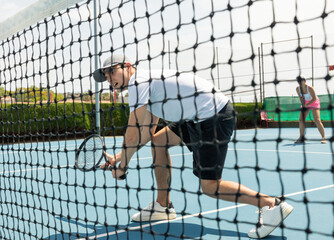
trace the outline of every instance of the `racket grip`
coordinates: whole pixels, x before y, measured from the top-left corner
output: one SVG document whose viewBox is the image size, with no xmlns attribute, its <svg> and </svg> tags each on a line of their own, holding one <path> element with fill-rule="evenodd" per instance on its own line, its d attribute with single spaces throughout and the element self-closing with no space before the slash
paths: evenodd
<svg viewBox="0 0 334 240">
<path fill-rule="evenodd" d="M 124 172 L 124 174 L 120 176 L 119 175 L 119 179 L 123 179 L 122 180 L 126 179 L 128 172 L 127 171 L 128 167 L 123 167 L 125 168 L 121 168 Z"/>
<path fill-rule="evenodd" d="M 118 177 L 123 180 L 126 179 L 128 172 L 127 171 L 122 175 Z M 106 167 L 111 171 L 116 168 L 115 167 L 115 166 L 108 165 L 110 166 Z"/>
<path fill-rule="evenodd" d="M 119 178 L 123 180 L 126 179 L 127 175 L 127 173 L 124 173 L 124 174 L 119 177 Z"/>
</svg>

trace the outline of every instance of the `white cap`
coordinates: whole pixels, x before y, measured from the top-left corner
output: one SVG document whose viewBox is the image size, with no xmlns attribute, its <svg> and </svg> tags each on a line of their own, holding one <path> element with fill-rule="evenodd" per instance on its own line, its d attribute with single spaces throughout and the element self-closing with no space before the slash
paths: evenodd
<svg viewBox="0 0 334 240">
<path fill-rule="evenodd" d="M 120 64 L 127 63 L 131 63 L 129 64 L 133 65 L 132 61 L 128 58 L 125 56 L 121 54 L 113 54 L 112 56 L 107 58 L 103 63 L 103 67 L 100 68 L 94 71 L 93 76 L 95 81 L 99 82 L 103 82 L 107 80 L 105 77 L 103 70 L 110 67 Z"/>
</svg>

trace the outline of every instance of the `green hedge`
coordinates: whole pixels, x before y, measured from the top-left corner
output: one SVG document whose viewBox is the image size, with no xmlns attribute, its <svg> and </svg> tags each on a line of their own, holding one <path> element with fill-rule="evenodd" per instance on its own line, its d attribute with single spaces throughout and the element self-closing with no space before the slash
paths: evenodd
<svg viewBox="0 0 334 240">
<path fill-rule="evenodd" d="M 92 127 L 90 119 L 86 109 L 87 109 L 85 104 L 77 103 L 65 103 L 59 103 L 57 104 L 53 103 L 48 105 L 38 105 L 20 104 L 2 105 L 0 109 L 0 115 L 1 119 L 0 128 L 0 133 L 4 135 L 35 136 L 54 136 L 63 134 L 72 135 L 76 134 L 78 132 L 82 132 Z"/>
<path fill-rule="evenodd" d="M 50 103 L 52 104 L 34 105 L 22 104 L 2 105 L 0 108 L 0 115 L 1 119 L 0 126 L 0 134 L 8 136 L 60 137 L 58 136 L 73 137 L 79 135 L 83 136 L 91 133 L 95 131 L 96 122 L 95 113 L 95 104 L 89 103 Z M 101 127 L 101 131 L 103 135 L 123 135 L 126 127 L 129 110 L 128 104 L 112 103 L 101 103 L 100 117 Z M 237 113 L 238 120 L 237 125 L 238 129 L 256 127 L 255 122 L 258 121 L 258 115 L 254 103 L 238 103 L 233 105 Z M 263 105 L 257 105 L 257 109 L 261 109 Z"/>
<path fill-rule="evenodd" d="M 255 128 L 259 122 L 260 116 L 259 117 L 259 112 L 262 108 L 262 104 L 260 103 L 234 103 L 233 106 L 236 112 L 237 116 L 237 129 Z"/>
<path fill-rule="evenodd" d="M 120 135 L 124 135 L 126 127 L 129 114 L 129 109 L 128 104 L 117 104 L 119 103 L 113 104 L 108 103 L 106 104 L 104 103 L 100 105 L 101 111 L 100 119 L 101 121 L 101 128 L 102 132 L 106 135 L 113 135 L 111 136 Z"/>
</svg>

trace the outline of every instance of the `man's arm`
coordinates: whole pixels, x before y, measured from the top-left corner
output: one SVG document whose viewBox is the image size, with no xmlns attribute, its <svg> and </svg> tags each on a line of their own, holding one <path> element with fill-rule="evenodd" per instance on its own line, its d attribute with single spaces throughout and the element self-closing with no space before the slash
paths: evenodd
<svg viewBox="0 0 334 240">
<path fill-rule="evenodd" d="M 150 141 L 155 131 L 159 118 L 153 115 L 147 110 L 146 105 L 139 108 L 130 113 L 127 129 L 124 137 L 122 149 L 120 156 L 120 163 L 116 171 L 113 171 L 113 176 L 119 179 L 119 176 L 122 176 L 125 172 L 127 168 L 133 154 L 137 151 L 148 142 Z"/>
<path fill-rule="evenodd" d="M 141 141 L 139 145 L 138 143 L 137 149 L 133 148 L 132 147 L 132 150 L 138 150 L 147 144 L 152 138 L 156 130 L 159 119 L 159 118 L 155 116 L 148 111 L 146 109 L 146 114 L 144 122 L 141 128 Z M 122 151 L 121 151 L 115 155 L 111 155 L 105 152 L 104 154 L 105 154 L 107 158 L 107 162 L 99 167 L 103 169 L 110 165 L 113 166 L 120 162 L 121 161 Z M 124 145 L 124 141 L 123 140 L 123 144 L 122 147 Z M 128 149 L 129 152 L 131 149 Z"/>
</svg>

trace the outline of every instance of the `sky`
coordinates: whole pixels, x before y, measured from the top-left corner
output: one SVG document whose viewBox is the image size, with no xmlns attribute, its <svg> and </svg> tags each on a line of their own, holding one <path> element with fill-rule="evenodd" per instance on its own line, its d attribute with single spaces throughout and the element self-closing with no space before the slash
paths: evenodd
<svg viewBox="0 0 334 240">
<path fill-rule="evenodd" d="M 0 0 L 0 7 L 1 5 L 0 12 L 0 22 L 2 22 L 7 19 L 7 18 L 12 16 L 21 10 L 33 3 L 37 1 L 38 0 Z"/>
<path fill-rule="evenodd" d="M 265 84 L 265 96 L 289 96 L 296 95 L 295 89 L 296 85 L 295 78 L 299 73 L 310 79 L 314 73 L 314 86 L 318 94 L 327 94 L 327 90 L 334 93 L 333 80 L 327 82 L 323 79 L 328 73 L 327 65 L 334 64 L 334 1 L 330 0 L 269 0 L 255 1 L 248 7 L 248 0 L 211 0 L 184 0 L 178 7 L 173 0 L 158 1 L 124 1 L 116 0 L 112 1 L 100 0 L 98 10 L 101 16 L 98 22 L 98 27 L 102 34 L 98 41 L 98 50 L 101 56 L 98 60 L 99 67 L 104 59 L 109 56 L 111 47 L 117 52 L 121 52 L 138 61 L 138 68 L 174 68 L 184 71 L 191 71 L 196 68 L 197 74 L 211 81 L 228 95 L 232 87 L 236 85 L 235 101 L 255 101 L 253 92 L 241 93 L 247 90 L 253 90 L 252 80 L 258 85 L 254 88 L 259 89 L 259 67 L 258 48 L 263 46 L 264 57 L 263 59 Z M 62 24 L 59 19 L 49 24 L 49 33 L 57 33 L 57 37 L 50 38 L 49 52 L 55 52 L 61 45 L 68 46 L 66 51 L 55 53 L 49 60 L 51 66 L 59 66 L 63 63 L 73 62 L 60 69 L 50 71 L 50 85 L 59 92 L 78 90 L 84 92 L 94 87 L 88 76 L 96 67 L 94 61 L 87 58 L 89 52 L 94 52 L 94 43 L 90 39 L 93 25 L 87 23 L 88 16 L 92 16 L 92 7 L 82 6 L 62 16 Z M 0 0 L 0 22 L 13 15 L 37 0 L 14 0 L 8 1 Z M 27 75 L 31 76 L 40 69 L 45 70 L 45 63 L 40 63 L 26 63 Z M 68 24 L 70 19 L 72 23 L 83 22 L 80 26 L 66 29 L 62 39 L 59 26 Z M 40 49 L 33 47 L 27 51 L 27 55 L 43 54 L 45 47 L 42 42 Z M 27 79 L 35 83 L 45 82 L 44 76 Z M 311 35 L 313 38 L 313 59 L 314 72 L 312 73 Z M 43 28 L 32 32 L 43 37 Z M 80 33 L 82 44 L 75 41 L 71 46 L 71 41 L 77 39 Z M 324 11 L 329 14 L 324 20 L 320 17 Z M 168 52 L 170 48 L 172 54 L 161 56 L 161 52 Z M 272 82 L 277 78 L 280 83 L 275 86 Z M 78 81 L 78 75 L 84 76 L 84 80 Z M 302 52 L 296 53 L 298 46 L 302 48 Z M 107 84 L 102 84 L 101 88 L 108 89 Z M 213 63 L 218 63 L 218 67 L 211 68 Z M 297 26 L 294 22 L 296 16 L 299 22 Z M 27 34 L 27 44 L 32 41 Z M 269 27 L 273 22 L 277 23 L 273 28 Z M 329 45 L 325 50 L 321 47 L 325 44 Z M 68 82 L 69 78 L 75 78 L 74 82 Z M 27 85 L 26 81 L 21 81 L 20 85 Z M 111 13 L 107 13 L 107 8 L 111 8 Z M 211 12 L 215 12 L 212 17 L 208 17 Z M 162 28 L 167 32 L 161 35 Z M 247 33 L 248 29 L 252 29 L 251 34 Z M 232 9 L 228 12 L 228 3 Z M 149 62 L 148 55 L 153 59 Z M 216 41 L 210 41 L 213 36 Z M 251 60 L 253 53 L 256 57 Z M 272 40 L 278 43 L 271 44 Z M 276 53 L 273 57 L 271 51 Z M 56 84 L 63 81 L 67 83 Z M 146 18 L 146 12 L 150 17 Z M 233 31 L 233 37 L 229 36 Z M 23 77 L 19 73 L 18 78 Z M 134 44 L 136 38 L 138 43 Z"/>
</svg>

